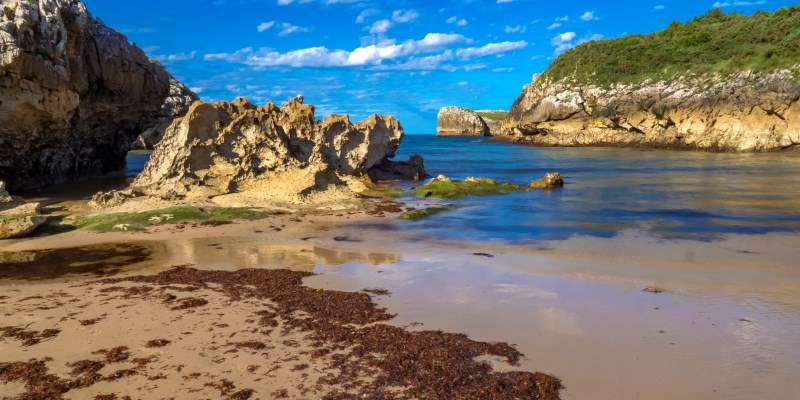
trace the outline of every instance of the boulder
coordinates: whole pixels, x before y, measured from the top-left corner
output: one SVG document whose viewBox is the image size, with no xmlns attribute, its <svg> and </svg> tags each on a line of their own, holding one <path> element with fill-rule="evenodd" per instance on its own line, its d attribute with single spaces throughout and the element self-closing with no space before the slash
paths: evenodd
<svg viewBox="0 0 800 400">
<path fill-rule="evenodd" d="M 165 199 L 210 199 L 228 205 L 233 201 L 255 203 L 309 204 L 355 198 L 354 193 L 367 189 L 362 179 L 367 179 L 372 169 L 385 169 L 403 139 L 404 133 L 396 118 L 375 115 L 353 125 L 347 115 L 330 115 L 321 122 L 316 119 L 313 106 L 305 104 L 299 96 L 280 107 L 271 102 L 265 106 L 256 106 L 243 98 L 230 102 L 207 103 L 195 102 L 184 117 L 175 120 L 168 128 L 142 172 L 131 185 L 128 192 L 117 195 L 97 196 L 116 202 L 134 192 Z M 421 178 L 422 158 L 415 158 L 407 162 L 404 168 L 416 170 L 407 177 Z"/>
<path fill-rule="evenodd" d="M 372 181 L 419 181 L 423 180 L 428 176 L 424 166 L 424 159 L 418 155 L 413 155 L 409 161 L 394 161 L 387 159 L 372 168 L 368 171 L 368 175 Z"/>
<path fill-rule="evenodd" d="M 142 50 L 89 13 L 83 3 L 77 0 L 5 0 L 0 6 L 0 177 L 13 189 L 30 188 L 96 174 L 124 170 L 125 156 L 134 138 L 154 123 L 169 91 L 169 75 L 161 66 L 151 62 Z"/>
<path fill-rule="evenodd" d="M 200 100 L 198 96 L 181 82 L 177 81 L 174 77 L 170 77 L 170 90 L 169 94 L 161 108 L 158 120 L 154 126 L 148 129 L 138 136 L 135 141 L 131 144 L 131 148 L 135 150 L 152 150 L 156 144 L 160 141 L 167 129 L 174 119 L 182 117 L 188 112 L 190 106 L 195 102 Z"/>
<path fill-rule="evenodd" d="M 24 236 L 32 232 L 46 221 L 46 217 L 41 215 L 41 205 L 38 203 L 25 203 L 20 197 L 12 196 L 5 190 L 5 183 L 0 180 L 0 240 L 5 239 L 16 238 Z"/>
<path fill-rule="evenodd" d="M 489 133 L 489 129 L 485 121 L 476 112 L 462 107 L 448 106 L 441 109 L 438 114 L 437 123 L 437 136 L 487 136 Z"/>
<path fill-rule="evenodd" d="M 534 189 L 550 189 L 559 188 L 564 186 L 564 180 L 558 172 L 548 173 L 542 178 L 538 180 L 534 181 L 529 184 L 529 188 Z"/>
</svg>

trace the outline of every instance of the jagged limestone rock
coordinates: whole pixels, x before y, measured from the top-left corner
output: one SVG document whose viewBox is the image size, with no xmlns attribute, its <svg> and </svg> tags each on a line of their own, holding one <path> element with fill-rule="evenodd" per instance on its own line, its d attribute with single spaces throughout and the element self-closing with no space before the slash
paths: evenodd
<svg viewBox="0 0 800 400">
<path fill-rule="evenodd" d="M 367 189 L 361 179 L 367 179 L 370 171 L 385 165 L 394 155 L 404 135 L 401 125 L 395 118 L 375 115 L 353 125 L 347 115 L 330 115 L 320 122 L 314 117 L 314 106 L 302 104 L 302 98 L 297 98 L 280 107 L 270 103 L 265 106 L 256 106 L 241 98 L 232 102 L 194 103 L 184 117 L 175 120 L 167 130 L 142 172 L 125 193 L 96 196 L 97 203 L 125 201 L 131 192 L 164 199 L 211 199 L 227 204 L 281 203 L 289 205 L 327 202 L 353 198 L 355 193 Z M 421 158 L 407 162 L 424 168 Z"/>
<path fill-rule="evenodd" d="M 527 143 L 549 146 L 619 146 L 749 152 L 778 150 L 800 144 L 800 82 L 795 77 L 800 71 L 800 67 L 767 74 L 743 72 L 728 76 L 715 76 L 695 78 L 678 78 L 668 81 L 647 81 L 636 84 L 619 84 L 608 87 L 574 84 L 568 81 L 537 81 L 525 86 L 522 93 L 516 100 L 503 126 L 503 134 Z"/>
<path fill-rule="evenodd" d="M 442 108 L 439 112 L 437 120 L 437 136 L 485 136 L 489 134 L 489 129 L 484 119 L 473 111 L 462 107 L 449 106 Z"/>
<path fill-rule="evenodd" d="M 82 2 L 77 0 L 5 0 L 0 6 L 0 179 L 4 179 L 12 189 L 29 188 L 91 175 L 125 169 L 125 156 L 133 139 L 153 123 L 169 91 L 169 76 L 163 68 L 151 62 L 141 49 L 129 43 L 125 37 L 91 16 Z"/>
<path fill-rule="evenodd" d="M 138 136 L 135 141 L 131 144 L 131 148 L 137 150 L 152 150 L 156 144 L 160 141 L 166 130 L 174 119 L 184 116 L 188 111 L 190 106 L 195 102 L 200 100 L 197 94 L 196 94 L 183 84 L 170 76 L 170 90 L 169 94 L 161 108 L 160 117 L 154 126 L 148 129 Z"/>
<path fill-rule="evenodd" d="M 38 203 L 25 203 L 23 199 L 9 194 L 5 189 L 5 183 L 0 180 L 0 240 L 21 237 L 26 235 L 32 232 L 46 221 L 46 217 L 41 215 L 41 205 Z"/>
</svg>

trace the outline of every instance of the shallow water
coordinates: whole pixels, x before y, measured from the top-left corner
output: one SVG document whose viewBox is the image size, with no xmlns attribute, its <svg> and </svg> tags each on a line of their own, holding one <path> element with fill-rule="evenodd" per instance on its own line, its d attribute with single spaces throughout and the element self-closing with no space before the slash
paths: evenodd
<svg viewBox="0 0 800 400">
<path fill-rule="evenodd" d="M 429 136 L 406 136 L 396 158 L 405 159 L 412 154 L 424 155 L 427 171 L 434 176 L 441 174 L 461 180 L 468 176 L 477 176 L 523 184 L 542 177 L 546 172 L 559 171 L 567 182 L 565 188 L 551 191 L 536 191 L 499 196 L 466 198 L 447 202 L 466 206 L 457 210 L 408 224 L 411 229 L 422 229 L 447 238 L 465 240 L 493 240 L 519 242 L 565 238 L 576 234 L 609 237 L 628 229 L 645 229 L 659 237 L 710 240 L 726 233 L 756 234 L 781 231 L 796 232 L 800 230 L 800 153 L 736 154 L 605 148 L 539 148 L 506 143 L 486 143 L 480 138 L 437 138 Z"/>
</svg>

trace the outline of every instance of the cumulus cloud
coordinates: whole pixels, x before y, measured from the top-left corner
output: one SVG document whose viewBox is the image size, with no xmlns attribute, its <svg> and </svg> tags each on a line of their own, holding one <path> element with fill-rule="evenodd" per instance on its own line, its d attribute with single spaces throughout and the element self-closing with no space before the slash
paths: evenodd
<svg viewBox="0 0 800 400">
<path fill-rule="evenodd" d="M 250 47 L 239 50 L 233 53 L 205 54 L 204 59 L 208 61 L 215 61 L 219 60 L 259 67 L 343 67 L 373 65 L 379 65 L 384 62 L 443 50 L 446 46 L 470 41 L 460 34 L 429 33 L 421 40 L 410 40 L 397 44 L 390 41 L 380 44 L 359 47 L 351 51 L 332 49 L 322 46 L 300 49 L 282 53 L 269 49 L 261 49 L 255 50 Z M 437 58 L 411 58 L 406 63 L 414 62 L 418 66 L 440 61 L 448 56 L 447 51 Z M 406 68 L 412 69 L 409 63 Z"/>
<path fill-rule="evenodd" d="M 552 45 L 557 46 L 564 43 L 570 42 L 576 37 L 576 33 L 574 32 L 566 32 L 558 35 L 552 38 L 551 41 Z"/>
<path fill-rule="evenodd" d="M 289 23 L 278 23 L 274 21 L 267 21 L 269 22 L 264 22 L 257 26 L 258 32 L 264 32 L 274 27 L 279 28 L 278 35 L 281 36 L 286 36 L 295 33 L 305 32 L 309 32 L 310 28 L 303 27 L 294 25 Z"/>
<path fill-rule="evenodd" d="M 504 27 L 504 31 L 507 33 L 524 33 L 527 31 L 527 27 L 523 25 L 518 25 L 513 27 L 508 25 Z"/>
<path fill-rule="evenodd" d="M 184 61 L 191 60 L 196 57 L 196 50 L 188 53 L 180 53 L 165 55 L 154 55 L 151 57 L 161 62 Z"/>
<path fill-rule="evenodd" d="M 380 13 L 380 11 L 376 9 L 373 9 L 369 8 L 371 9 L 366 9 L 361 11 L 357 17 L 355 22 L 359 24 L 363 24 L 364 23 L 371 17 Z"/>
<path fill-rule="evenodd" d="M 504 41 L 506 42 L 492 43 L 479 47 L 473 47 L 458 49 L 456 52 L 456 56 L 463 59 L 475 58 L 504 53 L 510 51 L 516 50 L 527 47 L 528 43 L 525 41 L 518 41 L 514 42 Z"/>
<path fill-rule="evenodd" d="M 392 25 L 392 21 L 385 19 L 375 21 L 369 29 L 369 32 L 373 34 L 380 34 L 384 33 L 390 29 Z"/>
<path fill-rule="evenodd" d="M 551 30 L 556 29 L 562 26 L 562 24 L 557 22 L 556 22 L 552 24 L 546 29 Z"/>
</svg>

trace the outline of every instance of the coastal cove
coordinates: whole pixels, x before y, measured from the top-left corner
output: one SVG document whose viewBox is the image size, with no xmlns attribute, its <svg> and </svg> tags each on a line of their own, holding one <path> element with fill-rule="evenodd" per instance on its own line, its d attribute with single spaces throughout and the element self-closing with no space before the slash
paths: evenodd
<svg viewBox="0 0 800 400">
<path fill-rule="evenodd" d="M 796 269 L 799 209 L 791 207 L 798 194 L 768 185 L 798 163 L 797 154 L 763 155 L 722 154 L 701 158 L 696 153 L 611 149 L 556 149 L 483 142 L 474 138 L 443 138 L 408 136 L 403 151 L 439 154 L 444 146 L 452 152 L 450 157 L 426 159 L 429 170 L 462 179 L 479 164 L 494 179 L 524 182 L 552 168 L 561 171 L 567 183 L 563 189 L 446 200 L 459 205 L 452 211 L 412 222 L 356 213 L 326 216 L 282 216 L 224 226 L 180 229 L 167 225 L 147 233 L 90 233 L 79 231 L 48 237 L 1 242 L 2 255 L 56 247 L 78 249 L 103 243 L 126 243 L 143 250 L 146 259 L 118 268 L 106 268 L 102 276 L 128 276 L 166 271 L 173 265 L 190 265 L 200 269 L 234 271 L 244 268 L 283 268 L 319 274 L 305 279 L 305 286 L 353 292 L 376 287 L 391 294 L 373 298 L 398 316 L 390 323 L 413 330 L 428 329 L 467 333 L 472 339 L 513 343 L 526 357 L 519 368 L 549 372 L 565 381 L 562 399 L 670 398 L 700 394 L 709 399 L 747 398 L 766 395 L 772 399 L 792 399 L 799 389 L 791 374 L 799 361 L 800 313 L 800 270 Z M 64 286 L 55 282 L 66 279 L 76 283 L 95 276 L 93 272 L 69 273 L 48 278 L 21 275 L 0 277 L 3 286 L 17 291 L 16 296 Z M 555 209 L 567 203 L 570 208 L 557 212 L 563 220 L 576 213 L 584 220 L 595 214 L 598 206 L 615 209 L 620 223 L 549 224 L 539 209 Z M 724 174 L 712 189 L 699 175 L 711 168 Z M 147 154 L 129 155 L 129 173 L 134 173 Z M 408 203 L 422 208 L 445 200 L 408 198 Z M 661 177 L 660 182 L 636 177 L 644 170 Z M 502 231 L 491 221 L 506 215 Z M 501 371 L 515 368 L 490 360 Z M 592 201 L 576 201 L 572 190 Z M 656 294 L 642 290 L 650 287 L 664 291 Z M 626 191 L 649 201 L 641 203 Z M 726 213 L 748 216 L 731 219 Z"/>
</svg>

